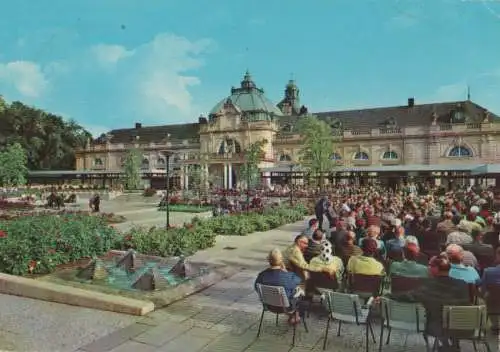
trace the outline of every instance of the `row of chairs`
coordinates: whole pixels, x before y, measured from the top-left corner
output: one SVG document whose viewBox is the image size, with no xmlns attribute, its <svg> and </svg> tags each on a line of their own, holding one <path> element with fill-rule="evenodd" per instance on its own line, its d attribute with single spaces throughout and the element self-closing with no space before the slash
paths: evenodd
<svg viewBox="0 0 500 352">
<path fill-rule="evenodd" d="M 336 292 L 328 289 L 320 289 L 328 317 L 324 336 L 323 349 L 326 349 L 331 322 L 338 322 L 337 337 L 341 334 L 342 323 L 350 323 L 365 327 L 365 350 L 369 351 L 369 337 L 376 343 L 375 334 L 373 328 L 373 301 L 363 304 L 360 296 L 356 294 Z M 389 344 L 392 330 L 404 331 L 407 337 L 412 333 L 421 333 L 423 337 L 428 351 L 438 351 L 438 338 L 435 338 L 432 347 L 429 343 L 429 337 L 425 333 L 426 317 L 424 308 L 420 304 L 397 302 L 382 296 L 380 306 L 381 327 L 379 341 L 379 351 L 383 350 L 384 333 L 387 332 L 385 344 Z M 458 341 L 465 340 L 472 341 L 475 349 L 478 343 L 484 344 L 488 352 L 492 351 L 486 339 L 487 313 L 485 305 L 477 305 L 473 306 L 445 306 L 443 310 L 443 334 L 439 337 Z M 276 326 L 280 314 L 295 312 L 296 306 L 292 309 L 285 291 L 283 287 L 257 284 L 257 288 L 263 307 L 258 330 L 257 337 L 261 336 L 264 314 L 270 312 L 276 314 Z M 295 346 L 296 332 L 295 324 L 293 328 L 292 346 Z M 305 316 L 301 314 L 302 319 L 306 332 L 308 332 Z"/>
<path fill-rule="evenodd" d="M 387 331 L 386 345 L 390 343 L 390 338 L 392 330 L 398 330 L 406 333 L 406 338 L 412 333 L 422 334 L 428 351 L 438 351 L 439 339 L 435 337 L 432 347 L 429 343 L 429 337 L 425 332 L 426 319 L 425 310 L 420 304 L 412 303 L 402 303 L 383 297 L 380 301 L 380 309 L 381 327 L 379 341 L 379 352 L 383 349 L 384 335 Z M 324 338 L 323 349 L 326 349 L 330 324 L 335 320 L 338 324 L 337 336 L 340 336 L 342 323 L 352 323 L 365 328 L 365 349 L 369 352 L 369 336 L 376 344 L 376 339 L 373 330 L 373 304 L 369 301 L 367 305 L 362 304 L 359 296 L 355 294 L 342 293 L 329 290 L 321 290 L 328 314 L 328 320 Z M 482 305 L 475 306 L 445 306 L 442 313 L 443 315 L 442 336 L 438 337 L 458 341 L 465 340 L 472 341 L 475 349 L 478 343 L 483 343 L 488 351 L 492 351 L 486 339 L 487 315 L 486 306 Z"/>
</svg>

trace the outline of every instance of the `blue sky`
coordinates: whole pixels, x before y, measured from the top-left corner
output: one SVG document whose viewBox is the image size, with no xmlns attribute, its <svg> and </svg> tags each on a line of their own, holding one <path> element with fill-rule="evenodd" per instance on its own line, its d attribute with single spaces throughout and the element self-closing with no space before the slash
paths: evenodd
<svg viewBox="0 0 500 352">
<path fill-rule="evenodd" d="M 112 128 L 132 127 L 135 121 L 145 124 L 163 124 L 195 121 L 200 114 L 205 114 L 221 99 L 228 95 L 231 87 L 239 84 L 245 70 L 249 69 L 258 85 L 264 88 L 271 101 L 279 102 L 285 85 L 293 75 L 301 91 L 301 101 L 312 111 L 322 111 L 405 104 L 408 97 L 414 96 L 417 102 L 465 100 L 467 84 L 471 87 L 471 99 L 500 115 L 500 0 L 317 0 L 313 1 L 281 0 L 228 1 L 224 0 L 36 0 L 2 2 L 0 16 L 0 94 L 10 101 L 18 100 L 74 119 L 96 134 Z"/>
</svg>

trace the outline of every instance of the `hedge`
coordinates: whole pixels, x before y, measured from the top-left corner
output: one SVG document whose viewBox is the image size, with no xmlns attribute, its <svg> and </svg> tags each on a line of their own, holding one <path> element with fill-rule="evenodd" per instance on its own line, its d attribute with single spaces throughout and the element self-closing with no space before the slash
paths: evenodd
<svg viewBox="0 0 500 352">
<path fill-rule="evenodd" d="M 169 229 L 136 227 L 127 232 L 115 246 L 122 250 L 133 248 L 140 253 L 151 255 L 166 257 L 174 255 L 190 255 L 199 250 L 208 248 L 215 245 L 217 235 L 231 235 L 244 236 L 256 231 L 266 231 L 290 223 L 302 220 L 307 213 L 305 207 L 298 205 L 293 208 L 281 206 L 266 209 L 259 213 L 247 213 L 203 219 L 195 217 L 191 223 L 186 224 L 182 227 Z"/>
</svg>

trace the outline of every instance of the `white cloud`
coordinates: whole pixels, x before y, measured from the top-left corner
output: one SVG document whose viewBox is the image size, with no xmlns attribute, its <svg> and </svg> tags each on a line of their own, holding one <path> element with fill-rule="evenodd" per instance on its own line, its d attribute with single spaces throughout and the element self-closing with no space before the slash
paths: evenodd
<svg viewBox="0 0 500 352">
<path fill-rule="evenodd" d="M 192 119 L 200 110 L 194 106 L 190 88 L 201 83 L 200 79 L 191 72 L 205 65 L 202 57 L 213 44 L 211 40 L 206 39 L 191 41 L 184 37 L 167 33 L 163 33 L 156 36 L 152 41 L 132 49 L 128 49 L 117 45 L 102 45 L 96 52 L 100 53 L 98 57 L 100 62 L 107 61 L 109 63 L 121 61 L 114 73 L 116 79 L 126 82 L 122 85 L 129 95 L 121 100 L 134 105 L 131 109 L 145 116 L 138 116 L 137 119 L 165 122 L 174 118 L 181 121 L 188 117 Z"/>
<path fill-rule="evenodd" d="M 29 98 L 38 98 L 44 93 L 49 86 L 49 82 L 44 73 L 40 65 L 34 62 L 28 61 L 14 61 L 4 64 L 0 63 L 0 84 L 4 83 L 8 86 L 14 87 L 19 93 Z"/>
<path fill-rule="evenodd" d="M 112 45 L 100 44 L 92 47 L 91 50 L 92 54 L 96 57 L 97 60 L 101 65 L 106 66 L 114 65 L 120 60 L 133 55 L 134 53 L 133 51 L 129 51 L 124 47 L 120 45 Z"/>
</svg>

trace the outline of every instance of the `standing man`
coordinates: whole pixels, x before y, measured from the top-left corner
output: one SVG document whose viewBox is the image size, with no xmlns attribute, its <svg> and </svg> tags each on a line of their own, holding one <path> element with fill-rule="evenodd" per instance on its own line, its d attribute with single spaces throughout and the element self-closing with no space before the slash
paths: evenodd
<svg viewBox="0 0 500 352">
<path fill-rule="evenodd" d="M 333 225 L 333 220 L 329 212 L 329 207 L 330 209 L 331 204 L 327 196 L 322 196 L 324 197 L 320 198 L 316 204 L 315 209 L 315 214 L 318 221 L 318 227 L 319 229 L 323 229 L 322 227 L 325 214 L 326 215 L 328 219 L 330 227 L 334 226 Z"/>
</svg>

